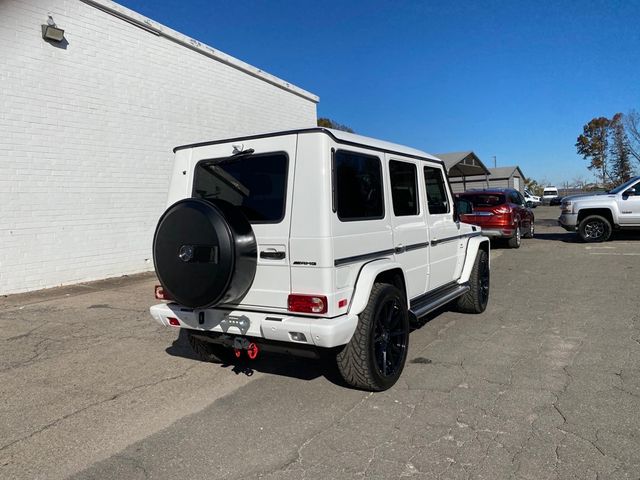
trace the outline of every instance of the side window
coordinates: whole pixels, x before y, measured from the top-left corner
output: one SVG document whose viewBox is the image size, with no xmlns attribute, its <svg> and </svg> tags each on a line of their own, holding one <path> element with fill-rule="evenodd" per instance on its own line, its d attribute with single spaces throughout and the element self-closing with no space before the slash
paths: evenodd
<svg viewBox="0 0 640 480">
<path fill-rule="evenodd" d="M 335 206 L 339 220 L 346 221 L 379 219 L 384 217 L 384 210 L 382 180 L 381 163 L 378 157 L 345 151 L 337 151 L 334 156 L 334 182 Z"/>
<path fill-rule="evenodd" d="M 442 172 L 440 169 L 432 167 L 424 167 L 424 177 L 427 195 L 429 213 L 434 214 L 442 214 L 450 212 L 450 207 Z"/>
<path fill-rule="evenodd" d="M 392 192 L 393 208 L 395 216 L 406 216 L 417 215 L 419 212 L 418 202 L 416 166 L 411 163 L 391 160 L 389 164 L 390 180 Z"/>
</svg>

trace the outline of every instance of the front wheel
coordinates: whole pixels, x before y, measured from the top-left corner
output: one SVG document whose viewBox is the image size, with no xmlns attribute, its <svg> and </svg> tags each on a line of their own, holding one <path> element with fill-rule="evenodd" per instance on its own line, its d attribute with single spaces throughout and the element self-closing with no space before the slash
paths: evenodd
<svg viewBox="0 0 640 480">
<path fill-rule="evenodd" d="M 611 223 L 604 217 L 597 215 L 591 215 L 584 218 L 580 223 L 578 227 L 578 234 L 583 241 L 591 243 L 596 242 L 604 242 L 610 238 L 612 231 Z"/>
<path fill-rule="evenodd" d="M 480 313 L 484 312 L 488 304 L 490 287 L 490 277 L 489 258 L 488 253 L 484 250 L 478 250 L 471 275 L 469 281 L 470 290 L 459 298 L 456 306 L 458 311 L 465 313 Z"/>
<path fill-rule="evenodd" d="M 393 386 L 401 375 L 406 361 L 409 337 L 409 318 L 405 297 L 399 289 L 389 284 L 375 283 L 365 310 L 359 316 L 358 324 L 350 341 L 336 356 L 337 367 L 344 381 L 354 387 L 372 391 L 383 391 Z"/>
</svg>

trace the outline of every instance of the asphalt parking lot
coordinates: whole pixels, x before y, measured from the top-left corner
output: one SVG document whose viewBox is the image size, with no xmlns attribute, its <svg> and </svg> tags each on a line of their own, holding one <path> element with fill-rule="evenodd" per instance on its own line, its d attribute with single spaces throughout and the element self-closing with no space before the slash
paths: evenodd
<svg viewBox="0 0 640 480">
<path fill-rule="evenodd" d="M 621 235 L 604 244 L 586 245 L 555 225 L 558 207 L 536 208 L 536 239 L 524 240 L 521 250 L 495 249 L 492 253 L 492 289 L 489 307 L 481 317 L 444 311 L 432 316 L 410 336 L 409 362 L 398 385 L 386 392 L 375 394 L 344 388 L 326 366 L 317 361 L 266 356 L 250 365 L 224 366 L 198 362 L 178 332 L 155 325 L 147 312 L 153 302 L 153 276 L 145 275 L 0 298 L 0 478 L 107 478 L 308 479 L 366 478 L 605 479 L 640 478 L 640 311 L 638 302 L 640 235 Z"/>
</svg>

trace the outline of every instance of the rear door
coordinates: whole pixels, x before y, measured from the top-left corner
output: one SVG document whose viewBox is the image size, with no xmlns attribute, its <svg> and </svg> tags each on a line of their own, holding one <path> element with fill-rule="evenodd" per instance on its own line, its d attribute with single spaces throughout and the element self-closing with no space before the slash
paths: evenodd
<svg viewBox="0 0 640 480">
<path fill-rule="evenodd" d="M 429 249 L 428 226 L 426 222 L 426 202 L 420 202 L 419 185 L 419 175 L 420 171 L 415 161 L 397 158 L 387 155 L 390 190 L 388 197 L 393 201 L 390 208 L 396 261 L 402 265 L 406 276 L 407 292 L 410 299 L 426 292 L 429 270 Z"/>
<path fill-rule="evenodd" d="M 193 197 L 226 200 L 237 206 L 250 221 L 258 244 L 257 270 L 251 289 L 241 302 L 240 306 L 281 310 L 286 311 L 288 296 L 291 288 L 290 271 L 289 238 L 291 211 L 291 200 L 293 184 L 297 135 L 275 137 L 240 141 L 236 143 L 210 146 L 202 149 L 195 167 Z M 217 163 L 219 159 L 226 158 L 239 151 L 252 153 L 236 155 L 232 161 Z"/>
<path fill-rule="evenodd" d="M 459 244 L 460 226 L 453 218 L 453 200 L 447 187 L 443 169 L 439 166 L 423 166 L 423 179 L 425 186 L 427 198 L 428 220 L 430 232 L 430 271 L 428 289 L 432 290 L 455 280 L 459 253 Z"/>
</svg>

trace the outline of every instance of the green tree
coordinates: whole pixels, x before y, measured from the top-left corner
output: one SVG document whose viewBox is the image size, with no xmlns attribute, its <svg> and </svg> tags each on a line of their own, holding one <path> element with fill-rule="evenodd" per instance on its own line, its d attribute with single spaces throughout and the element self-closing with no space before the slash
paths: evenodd
<svg viewBox="0 0 640 480">
<path fill-rule="evenodd" d="M 610 125 L 610 135 L 611 133 L 610 149 L 612 176 L 616 183 L 621 183 L 625 182 L 631 178 L 633 174 L 633 169 L 631 163 L 631 150 L 629 144 L 629 140 L 625 131 L 625 126 L 623 122 L 623 113 L 616 113 L 611 120 Z"/>
<path fill-rule="evenodd" d="M 322 118 L 318 118 L 317 123 L 318 126 L 328 128 L 339 130 L 351 133 L 355 133 L 354 130 L 347 126 L 339 123 L 331 119 L 324 117 L 320 117 Z"/>
<path fill-rule="evenodd" d="M 600 171 L 603 185 L 607 183 L 608 171 L 608 150 L 609 128 L 611 121 L 605 117 L 594 118 L 583 126 L 583 133 L 578 137 L 575 145 L 578 154 L 582 155 L 584 159 L 589 161 L 588 169 Z"/>
</svg>

